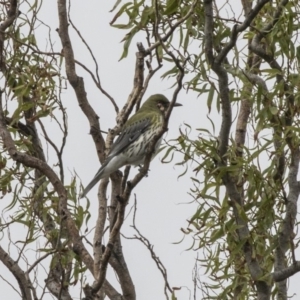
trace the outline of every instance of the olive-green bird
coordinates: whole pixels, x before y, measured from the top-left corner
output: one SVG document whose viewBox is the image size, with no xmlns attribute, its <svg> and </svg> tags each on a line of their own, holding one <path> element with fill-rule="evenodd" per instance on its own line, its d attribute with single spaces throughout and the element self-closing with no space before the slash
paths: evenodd
<svg viewBox="0 0 300 300">
<path fill-rule="evenodd" d="M 119 136 L 113 144 L 105 161 L 90 183 L 86 187 L 81 195 L 81 198 L 86 196 L 87 194 L 95 185 L 99 181 L 103 178 L 107 177 L 120 168 L 126 165 L 140 165 L 144 163 L 147 148 L 149 143 L 162 127 L 164 119 L 164 114 L 170 104 L 167 98 L 161 94 L 156 94 L 148 98 L 138 111 L 126 122 Z M 152 160 L 158 151 L 158 150 L 162 140 L 162 137 L 156 144 Z M 174 107 L 181 106 L 181 104 L 175 103 Z"/>
</svg>

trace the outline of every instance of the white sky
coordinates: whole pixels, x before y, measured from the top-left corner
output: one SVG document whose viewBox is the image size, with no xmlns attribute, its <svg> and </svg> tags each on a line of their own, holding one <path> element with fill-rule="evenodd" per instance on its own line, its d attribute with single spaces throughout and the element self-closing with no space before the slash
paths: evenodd
<svg viewBox="0 0 300 300">
<path fill-rule="evenodd" d="M 182 170 L 180 167 L 174 167 L 174 163 L 163 164 L 156 158 L 151 164 L 148 178 L 144 179 L 134 191 L 138 200 L 137 224 L 139 229 L 152 243 L 157 254 L 168 270 L 168 278 L 172 287 L 183 287 L 175 293 L 179 300 L 191 299 L 188 289 L 193 290 L 192 271 L 197 253 L 191 250 L 185 252 L 192 244 L 192 240 L 187 238 L 181 243 L 173 245 L 184 237 L 179 228 L 188 226 L 186 220 L 196 211 L 196 205 L 189 203 L 193 200 L 188 194 L 191 183 L 188 175 L 177 179 Z M 108 25 L 115 13 L 108 13 L 114 2 L 90 0 L 92 1 L 72 1 L 71 18 L 92 49 L 100 67 L 100 78 L 103 86 L 114 98 L 119 106 L 125 102 L 132 88 L 133 76 L 135 62 L 136 42 L 145 42 L 138 38 L 134 39 L 131 45 L 128 58 L 118 62 L 122 52 L 122 44 L 120 43 L 126 32 L 112 28 Z M 67 109 L 69 125 L 69 136 L 64 156 L 66 183 L 75 172 L 81 177 L 84 186 L 88 183 L 100 167 L 93 142 L 89 132 L 89 126 L 78 105 L 73 91 L 68 83 L 68 90 L 63 92 L 63 102 Z M 123 240 L 123 248 L 126 261 L 134 282 L 138 299 L 147 300 L 158 300 L 165 299 L 163 292 L 163 280 L 148 252 L 140 242 Z M 190 92 L 188 96 L 182 90 L 177 101 L 182 103 L 183 107 L 174 109 L 171 117 L 167 139 L 177 138 L 179 134 L 178 127 L 186 123 L 190 124 L 193 128 L 211 127 L 206 117 L 207 109 L 205 98 L 198 98 Z M 91 78 L 78 66 L 77 73 L 85 78 L 85 85 L 88 97 L 92 105 L 100 117 L 101 127 L 104 131 L 114 126 L 115 122 L 114 110 L 110 102 L 95 88 Z M 45 1 L 39 18 L 52 28 L 52 38 L 55 43 L 55 51 L 61 51 L 61 44 L 56 30 L 58 23 L 56 1 Z M 152 80 L 144 99 L 153 93 L 162 93 L 170 98 L 173 92 L 169 88 L 171 82 L 161 81 L 160 76 L 165 70 Z M 76 59 L 93 69 L 92 61 L 88 53 L 75 34 L 71 30 L 71 36 Z M 92 218 L 89 228 L 91 228 L 97 212 L 96 187 L 89 194 Z M 8 294 L 6 299 L 17 299 L 17 295 L 7 284 L 0 280 L 0 290 Z M 132 231 L 130 227 L 132 216 L 130 214 L 122 228 L 122 233 L 127 236 L 132 236 Z M 296 292 L 297 282 L 300 278 L 298 274 L 291 281 L 291 293 Z M 112 284 L 116 282 L 115 274 L 108 272 L 108 279 Z M 39 39 L 45 42 L 47 38 L 42 31 L 37 30 Z M 59 142 L 60 138 L 55 130 L 49 135 Z M 0 269 L 1 276 L 6 276 L 8 272 L 1 264 Z M 132 196 L 127 212 L 134 202 Z M 87 279 L 92 285 L 92 276 Z M 217 118 L 216 127 L 218 132 Z"/>
</svg>

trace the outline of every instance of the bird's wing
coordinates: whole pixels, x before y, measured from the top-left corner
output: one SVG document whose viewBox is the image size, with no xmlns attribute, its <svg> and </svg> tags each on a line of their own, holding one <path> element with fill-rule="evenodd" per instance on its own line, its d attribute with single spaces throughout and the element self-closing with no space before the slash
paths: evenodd
<svg viewBox="0 0 300 300">
<path fill-rule="evenodd" d="M 140 121 L 132 122 L 126 127 L 123 130 L 115 142 L 112 146 L 108 156 L 106 160 L 98 171 L 93 179 L 84 190 L 81 195 L 80 198 L 86 197 L 86 195 L 102 177 L 106 166 L 107 166 L 112 158 L 119 154 L 127 147 L 132 143 L 138 139 L 149 127 L 151 123 L 151 117 L 145 118 L 141 121 Z"/>
<path fill-rule="evenodd" d="M 116 155 L 120 153 L 131 144 L 135 141 L 147 130 L 151 123 L 151 119 L 150 118 L 146 118 L 142 120 L 135 122 L 123 129 L 123 130 L 116 140 L 113 144 L 109 153 L 107 160 L 109 160 Z"/>
</svg>

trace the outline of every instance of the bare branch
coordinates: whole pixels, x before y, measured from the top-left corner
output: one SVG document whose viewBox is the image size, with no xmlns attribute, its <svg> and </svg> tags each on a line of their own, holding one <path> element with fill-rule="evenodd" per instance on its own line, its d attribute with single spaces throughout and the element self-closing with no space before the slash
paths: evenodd
<svg viewBox="0 0 300 300">
<path fill-rule="evenodd" d="M 110 100 L 114 107 L 117 114 L 119 111 L 119 109 L 116 103 L 112 97 L 103 89 L 100 81 L 99 72 L 99 67 L 96 59 L 94 55 L 92 50 L 78 29 L 72 21 L 70 15 L 70 11 L 71 1 L 69 1 L 69 9 L 68 13 L 69 21 L 73 28 L 76 32 L 80 38 L 81 40 L 88 50 L 94 62 L 96 68 L 95 72 L 97 79 L 97 84 L 96 84 L 100 91 Z"/>
<path fill-rule="evenodd" d="M 296 261 L 295 263 L 290 266 L 286 268 L 284 268 L 278 271 L 276 271 L 273 273 L 272 274 L 273 279 L 275 282 L 279 282 L 287 279 L 297 273 L 300 272 L 300 261 Z"/>
<path fill-rule="evenodd" d="M 54 254 L 57 250 L 53 250 L 55 251 L 50 251 L 44 255 L 42 256 L 34 262 L 26 272 L 26 274 L 29 274 L 39 263 L 45 259 L 50 255 Z"/>
<path fill-rule="evenodd" d="M 226 159 L 224 156 L 227 150 L 228 144 L 229 135 L 232 121 L 232 114 L 229 96 L 228 81 L 228 77 L 227 73 L 223 67 L 221 66 L 221 62 L 217 63 L 215 61 L 213 53 L 213 9 L 211 0 L 207 0 L 204 2 L 205 6 L 205 26 L 204 30 L 206 39 L 205 40 L 205 51 L 209 62 L 214 72 L 218 75 L 219 81 L 219 88 L 222 104 L 222 120 L 221 127 L 219 135 L 219 145 L 218 149 L 219 153 L 224 165 Z"/>
<path fill-rule="evenodd" d="M 56 154 L 58 159 L 58 163 L 60 172 L 60 178 L 63 183 L 64 181 L 64 171 L 63 173 L 64 168 L 62 156 L 60 151 L 57 147 L 55 143 L 51 140 L 41 120 L 39 119 L 37 120 L 41 128 L 44 135 L 46 141 L 51 145 L 54 150 Z"/>
<path fill-rule="evenodd" d="M 131 113 L 134 106 L 142 96 L 145 90 L 143 92 L 144 77 L 144 60 L 146 55 L 145 50 L 141 42 L 137 44 L 138 51 L 136 54 L 136 61 L 134 77 L 134 81 L 133 88 L 128 98 L 126 103 L 120 112 L 117 117 L 117 126 L 114 130 L 116 131 L 122 127 L 128 118 L 129 114 Z"/>
<path fill-rule="evenodd" d="M 11 26 L 17 17 L 18 17 L 17 6 L 18 1 L 16 0 L 10 0 L 9 3 L 10 9 L 9 7 L 8 16 L 1 24 L 0 27 L 0 70 L 3 72 L 5 72 L 6 68 L 5 63 L 4 52 L 4 48 L 5 32 L 7 28 Z"/>
<path fill-rule="evenodd" d="M 98 213 L 96 225 L 95 230 L 93 245 L 94 251 L 94 270 L 95 278 L 99 278 L 99 274 L 102 256 L 102 242 L 105 224 L 106 221 L 107 207 L 106 191 L 109 180 L 107 179 L 101 181 L 99 188 L 98 201 L 99 201 L 98 208 Z"/>
<path fill-rule="evenodd" d="M 85 89 L 83 78 L 78 76 L 76 72 L 74 55 L 70 38 L 68 32 L 68 22 L 67 15 L 66 0 L 59 0 L 58 3 L 59 27 L 59 34 L 62 44 L 63 48 L 63 52 L 65 59 L 66 73 L 69 81 L 75 91 L 78 103 L 84 113 L 89 121 L 91 129 L 91 134 L 95 143 L 99 159 L 103 162 L 104 156 L 105 143 L 100 129 L 99 118 L 92 107 L 90 105 L 88 101 L 87 96 Z"/>
<path fill-rule="evenodd" d="M 235 25 L 232 30 L 231 37 L 229 42 L 221 51 L 215 59 L 215 63 L 218 64 L 222 63 L 224 59 L 232 48 L 235 46 L 238 34 L 248 28 L 254 19 L 259 13 L 263 7 L 263 6 L 269 2 L 269 0 L 260 0 L 253 9 L 250 10 L 245 19 L 243 23 L 239 25 Z"/>
<path fill-rule="evenodd" d="M 10 281 L 5 279 L 5 277 L 3 277 L 0 273 L 0 278 L 10 286 L 20 297 L 22 297 L 21 293 L 15 288 L 14 283 L 13 281 L 13 283 Z M 36 300 L 35 297 L 34 300 Z"/>
<path fill-rule="evenodd" d="M 150 253 L 152 258 L 156 264 L 158 269 L 161 273 L 165 284 L 164 291 L 167 300 L 169 299 L 167 292 L 167 289 L 171 294 L 173 291 L 168 281 L 167 270 L 159 258 L 156 254 L 153 246 L 150 242 L 139 230 L 136 225 L 136 221 L 137 203 L 136 197 L 135 195 L 134 203 L 133 224 L 132 226 L 137 233 L 133 238 L 129 238 L 125 237 L 128 239 L 136 239 L 143 243 Z"/>
<path fill-rule="evenodd" d="M 121 181 L 117 171 L 117 173 L 111 176 L 112 182 L 112 191 L 111 204 L 109 209 L 111 233 L 110 232 L 109 241 L 103 253 L 101 252 L 103 251 L 100 238 L 102 238 L 104 226 L 103 224 L 104 220 L 103 219 L 104 215 L 99 216 L 94 241 L 96 241 L 95 247 L 98 261 L 94 263 L 97 269 L 97 281 L 92 288 L 92 294 L 96 294 L 102 286 L 106 275 L 106 271 L 108 263 L 112 265 L 119 277 L 123 293 L 129 297 L 129 295 L 135 295 L 134 286 L 123 257 L 121 243 L 119 239 L 119 232 L 124 219 L 125 210 L 128 200 L 124 201 L 120 200 L 121 189 Z M 127 102 L 118 115 L 117 120 L 117 124 L 113 130 L 110 130 L 107 136 L 106 148 L 110 149 L 113 139 L 116 134 L 122 127 L 126 121 L 134 106 L 142 96 L 147 86 L 143 86 L 144 78 L 144 63 L 145 51 L 142 44 L 138 44 L 138 49 L 135 70 L 133 89 L 128 98 Z M 106 194 L 107 185 L 101 183 L 99 191 L 100 208 Z M 111 257 L 112 253 L 119 258 L 115 260 Z M 150 78 L 155 73 L 151 72 Z"/>
<path fill-rule="evenodd" d="M 4 249 L 0 246 L 0 259 L 2 263 L 6 266 L 13 275 L 17 281 L 19 285 L 21 291 L 22 297 L 22 299 L 27 300 L 32 300 L 32 296 L 31 293 L 29 286 L 32 285 L 28 281 L 26 277 L 24 272 L 14 260 L 10 257 L 8 253 L 6 253 Z"/>
<path fill-rule="evenodd" d="M 102 286 L 104 282 L 106 276 L 107 266 L 115 243 L 117 239 L 122 225 L 124 220 L 125 210 L 125 208 L 127 204 L 127 202 L 123 202 L 120 198 L 120 202 L 118 208 L 117 215 L 117 219 L 114 225 L 110 234 L 109 239 L 102 257 L 102 259 L 100 267 L 99 278 L 98 278 L 96 283 L 94 284 L 92 288 L 93 294 L 97 293 Z"/>
</svg>

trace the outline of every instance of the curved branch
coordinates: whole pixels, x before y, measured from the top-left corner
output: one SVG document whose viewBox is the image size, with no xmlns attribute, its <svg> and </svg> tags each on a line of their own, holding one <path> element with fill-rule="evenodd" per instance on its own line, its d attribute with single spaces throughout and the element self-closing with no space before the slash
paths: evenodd
<svg viewBox="0 0 300 300">
<path fill-rule="evenodd" d="M 218 60 L 214 58 L 213 49 L 213 0 L 204 0 L 205 20 L 204 31 L 206 39 L 205 40 L 205 52 L 209 63 L 212 69 L 218 76 L 220 96 L 222 105 L 222 118 L 218 141 L 219 141 L 218 150 L 220 158 L 219 167 L 224 168 L 227 164 L 227 160 L 226 156 L 228 148 L 230 130 L 232 123 L 232 113 L 229 92 L 229 85 L 227 72 L 222 65 L 222 60 L 226 57 L 228 49 L 223 51 Z M 249 239 L 250 238 L 250 234 L 247 222 L 240 216 L 239 209 L 243 207 L 243 198 L 229 172 L 223 172 L 225 173 L 222 177 L 224 183 L 230 200 L 233 202 L 233 210 L 237 225 L 238 225 L 237 233 L 240 241 L 244 242 L 243 249 L 248 268 L 257 288 L 258 294 L 258 299 L 268 299 L 270 292 L 267 282 L 258 279 L 264 274 L 257 260 L 253 255 L 253 248 Z M 264 3 L 264 1 L 260 1 L 259 3 Z"/>
<path fill-rule="evenodd" d="M 119 109 L 116 103 L 112 97 L 103 89 L 100 81 L 99 72 L 99 67 L 96 59 L 94 55 L 92 50 L 78 29 L 72 21 L 70 17 L 70 11 L 69 9 L 68 15 L 70 24 L 76 32 L 80 38 L 81 40 L 88 50 L 93 60 L 96 67 L 96 69 L 95 71 L 97 79 L 96 84 L 100 91 L 110 100 L 113 105 L 115 109 L 116 113 L 118 113 Z M 69 8 L 70 8 L 71 2 L 70 0 L 69 4 Z"/>
<path fill-rule="evenodd" d="M 251 23 L 254 19 L 259 13 L 263 7 L 263 6 L 269 2 L 269 0 L 260 0 L 253 9 L 250 10 L 249 13 L 242 24 L 238 25 L 235 25 L 232 30 L 230 40 L 228 44 L 222 49 L 218 55 L 215 60 L 215 63 L 218 64 L 222 63 L 231 49 L 235 46 L 237 39 L 238 34 L 242 32 L 249 27 Z"/>
<path fill-rule="evenodd" d="M 138 240 L 149 250 L 151 257 L 155 263 L 163 278 L 165 284 L 164 285 L 164 292 L 166 296 L 166 299 L 170 299 L 168 297 L 167 291 L 169 291 L 171 294 L 173 291 L 168 280 L 167 270 L 162 262 L 153 249 L 153 245 L 150 242 L 140 231 L 137 227 L 136 224 L 137 203 L 137 200 L 135 196 L 134 202 L 133 219 L 133 223 L 132 228 L 136 231 L 137 235 L 135 235 L 132 237 L 124 237 L 127 239 L 134 239 Z"/>
<path fill-rule="evenodd" d="M 275 271 L 275 272 L 271 274 L 275 282 L 279 282 L 287 279 L 297 273 L 300 272 L 300 261 L 296 261 L 294 264 L 288 267 L 278 271 Z"/>
<path fill-rule="evenodd" d="M 216 63 L 213 53 L 213 11 L 212 0 L 207 0 L 204 2 L 205 8 L 205 23 L 204 28 L 205 38 L 205 51 L 208 61 L 211 66 L 213 71 L 218 75 L 220 95 L 222 104 L 222 117 L 221 128 L 219 134 L 219 146 L 218 148 L 220 157 L 223 165 L 226 163 L 226 159 L 225 155 L 227 151 L 229 136 L 232 120 L 232 114 L 229 95 L 228 80 L 228 75 L 225 69 L 221 66 L 221 62 Z"/>
<path fill-rule="evenodd" d="M 121 196 L 115 198 L 119 201 L 116 219 L 114 223 L 109 237 L 109 241 L 102 256 L 102 261 L 101 263 L 99 277 L 97 281 L 92 287 L 92 292 L 93 294 L 97 293 L 102 286 L 106 275 L 107 266 L 110 258 L 113 252 L 114 246 L 119 237 L 120 229 L 123 223 L 124 219 L 126 205 L 127 205 L 132 191 L 148 172 L 151 159 L 157 142 L 167 130 L 168 122 L 173 106 L 182 87 L 182 82 L 184 75 L 184 70 L 177 59 L 176 59 L 172 53 L 168 53 L 172 58 L 176 64 L 179 70 L 179 73 L 177 79 L 177 87 L 174 92 L 170 106 L 167 111 L 165 116 L 163 125 L 160 131 L 153 138 L 149 144 L 143 167 L 141 168 L 139 173 L 132 180 L 128 182 L 124 191 Z M 140 44 L 139 52 L 137 54 L 136 73 L 135 77 L 139 79 L 134 81 L 136 85 L 133 90 L 129 98 L 132 99 L 130 103 L 134 104 L 133 100 L 140 94 L 137 93 L 141 91 L 142 84 L 141 79 L 144 77 L 138 72 L 143 72 L 143 63 L 145 54 Z M 128 108 L 125 106 L 119 115 L 121 117 L 120 121 L 125 120 Z"/>
<path fill-rule="evenodd" d="M 24 272 L 16 262 L 10 257 L 8 253 L 6 253 L 4 249 L 0 246 L 0 260 L 10 271 L 16 279 L 19 285 L 22 295 L 22 299 L 27 300 L 32 300 L 32 296 L 31 294 L 30 287 L 32 284 L 28 281 Z"/>
<path fill-rule="evenodd" d="M 97 281 L 93 286 L 92 289 L 93 293 L 97 293 L 102 286 L 104 282 L 106 275 L 107 266 L 115 243 L 119 235 L 120 229 L 123 223 L 125 214 L 125 210 L 127 203 L 123 201 L 119 198 L 120 200 L 119 207 L 118 205 L 117 219 L 114 225 L 110 234 L 108 243 L 102 256 L 102 259 L 100 267 L 99 277 Z"/>
<path fill-rule="evenodd" d="M 102 180 L 99 187 L 98 202 L 99 202 L 98 207 L 98 214 L 95 229 L 94 239 L 93 242 L 94 262 L 94 266 L 95 278 L 99 278 L 99 272 L 101 263 L 102 255 L 102 241 L 106 220 L 107 208 L 107 204 L 106 191 L 109 181 L 107 178 L 106 180 Z"/>
<path fill-rule="evenodd" d="M 295 221 L 297 213 L 297 203 L 299 195 L 299 186 L 297 180 L 297 176 L 299 168 L 300 155 L 299 150 L 299 144 L 294 144 L 291 137 L 288 134 L 285 138 L 286 142 L 290 149 L 291 153 L 291 161 L 288 176 L 289 195 L 286 198 L 286 214 L 280 231 L 277 238 L 277 245 L 275 253 L 275 262 L 274 266 L 275 270 L 274 274 L 282 274 L 280 270 L 291 270 L 290 268 L 286 268 L 286 252 L 291 247 L 293 256 L 293 230 L 295 225 Z M 284 117 L 286 126 L 292 126 L 293 121 L 294 94 L 288 81 L 284 79 L 284 73 L 274 56 L 267 53 L 265 49 L 261 46 L 260 42 L 270 31 L 275 26 L 283 12 L 284 6 L 288 4 L 288 0 L 282 0 L 279 5 L 271 21 L 254 37 L 250 46 L 251 50 L 267 62 L 271 68 L 278 70 L 280 73 L 276 75 L 277 84 L 283 83 L 284 94 L 287 101 Z M 282 280 L 276 280 L 278 289 L 279 296 L 285 298 L 287 297 L 287 285 L 286 281 L 287 277 L 281 276 L 277 276 Z M 282 177 L 285 165 L 284 160 L 284 153 L 282 152 L 280 157 L 281 161 L 278 175 Z M 278 142 L 274 143 L 275 149 L 279 147 Z M 282 135 L 282 130 L 278 133 Z"/>
<path fill-rule="evenodd" d="M 91 130 L 91 134 L 95 143 L 99 159 L 102 161 L 104 160 L 104 155 L 105 143 L 100 129 L 99 118 L 94 110 L 89 103 L 86 92 L 84 84 L 83 78 L 78 76 L 76 72 L 75 65 L 74 53 L 72 48 L 72 44 L 69 36 L 68 29 L 68 20 L 67 15 L 66 0 L 59 0 L 58 3 L 59 28 L 58 32 L 62 43 L 63 48 L 63 52 L 65 60 L 66 71 L 67 77 L 75 92 L 77 99 L 79 105 L 82 110 L 87 118 L 90 124 Z"/>
<path fill-rule="evenodd" d="M 67 208 L 67 194 L 65 189 L 61 182 L 56 174 L 48 164 L 41 160 L 24 153 L 17 151 L 14 142 L 9 133 L 5 125 L 5 119 L 3 114 L 2 105 L 2 101 L 0 97 L 0 135 L 7 150 L 12 159 L 25 165 L 25 166 L 37 169 L 49 179 L 59 196 L 60 202 L 60 214 L 64 219 L 66 223 L 69 230 L 70 235 L 74 244 L 74 251 L 78 252 L 79 255 L 81 255 L 82 259 L 90 270 L 93 271 L 93 264 L 92 259 L 87 251 L 84 246 L 79 235 L 78 230 L 74 222 L 71 217 L 70 213 Z"/>
<path fill-rule="evenodd" d="M 4 53 L 4 48 L 5 32 L 7 28 L 11 26 L 17 17 L 18 15 L 17 9 L 17 5 L 18 1 L 16 0 L 10 0 L 9 3 L 10 9 L 9 7 L 8 16 L 1 24 L 0 27 L 0 69 L 3 73 L 6 69 L 5 63 L 5 59 L 3 55 Z"/>
</svg>

